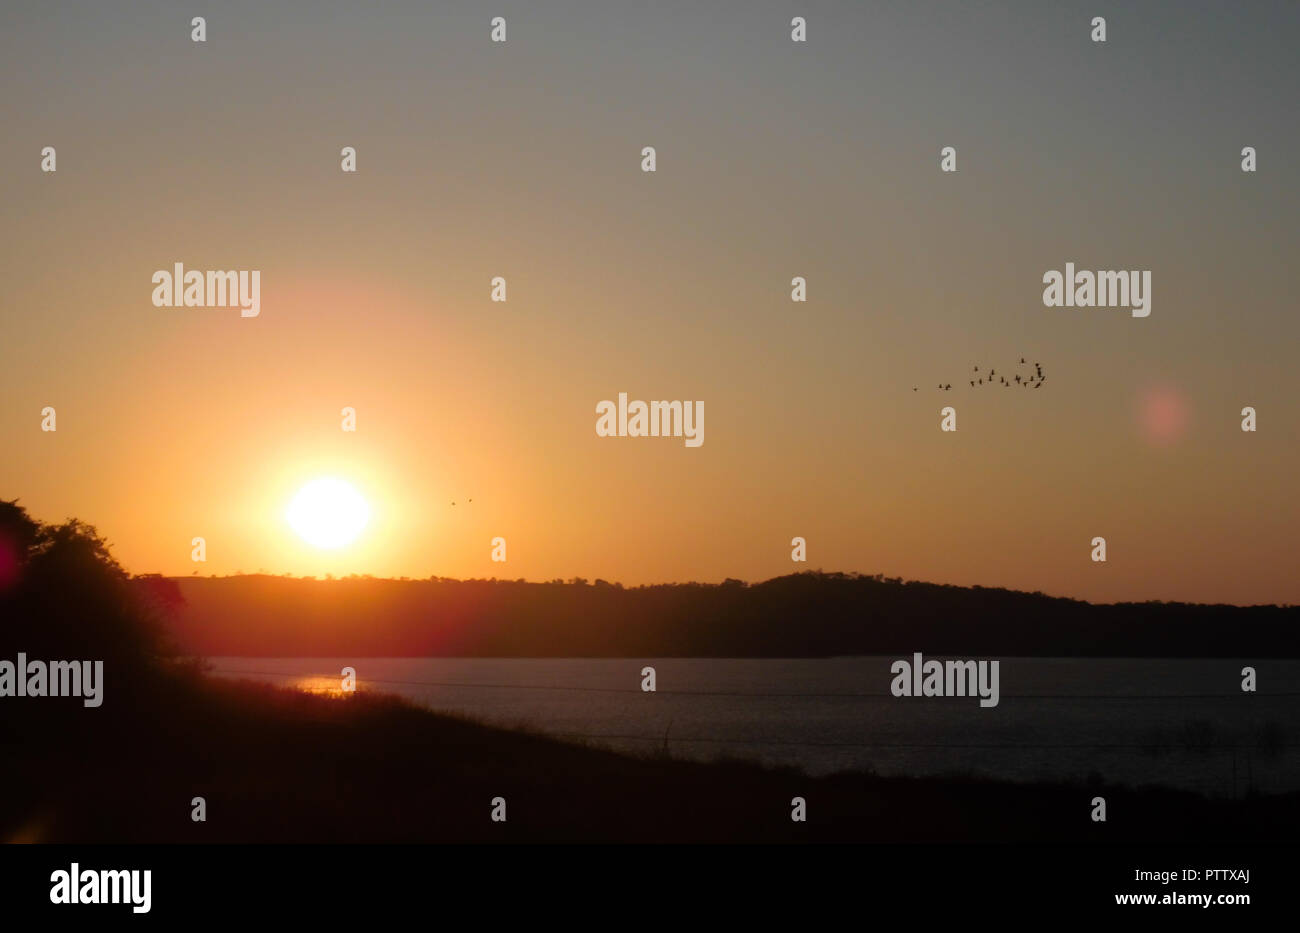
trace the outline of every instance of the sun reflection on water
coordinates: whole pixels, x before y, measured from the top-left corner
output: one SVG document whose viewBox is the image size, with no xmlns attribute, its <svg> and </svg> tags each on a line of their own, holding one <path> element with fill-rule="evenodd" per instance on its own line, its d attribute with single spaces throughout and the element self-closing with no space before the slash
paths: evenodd
<svg viewBox="0 0 1300 933">
<path fill-rule="evenodd" d="M 339 676 L 307 675 L 295 679 L 292 683 L 293 688 L 305 692 L 342 699 L 350 695 L 352 691 L 346 691 L 342 689 Z M 360 690 L 359 683 L 356 688 Z"/>
</svg>

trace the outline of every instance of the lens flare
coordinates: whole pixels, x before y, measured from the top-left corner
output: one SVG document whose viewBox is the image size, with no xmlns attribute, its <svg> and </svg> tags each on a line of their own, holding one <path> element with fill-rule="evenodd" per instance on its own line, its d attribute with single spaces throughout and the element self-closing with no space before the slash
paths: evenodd
<svg viewBox="0 0 1300 933">
<path fill-rule="evenodd" d="M 1185 435 L 1190 418 L 1190 407 L 1182 391 L 1171 385 L 1159 385 L 1145 390 L 1139 400 L 1138 420 L 1144 437 L 1151 443 L 1162 446 L 1177 442 Z"/>
</svg>

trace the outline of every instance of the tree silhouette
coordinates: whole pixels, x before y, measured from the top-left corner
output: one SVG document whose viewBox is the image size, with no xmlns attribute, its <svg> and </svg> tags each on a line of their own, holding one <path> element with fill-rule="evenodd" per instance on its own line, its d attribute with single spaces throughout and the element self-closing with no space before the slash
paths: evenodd
<svg viewBox="0 0 1300 933">
<path fill-rule="evenodd" d="M 37 660 L 103 660 L 118 672 L 134 671 L 172 653 L 161 626 L 162 614 L 176 607 L 179 591 L 170 594 L 155 583 L 141 587 L 113 558 L 107 541 L 91 526 L 74 518 L 54 526 L 33 521 L 17 500 L 0 501 L 0 647 L 7 656 L 20 651 Z"/>
</svg>

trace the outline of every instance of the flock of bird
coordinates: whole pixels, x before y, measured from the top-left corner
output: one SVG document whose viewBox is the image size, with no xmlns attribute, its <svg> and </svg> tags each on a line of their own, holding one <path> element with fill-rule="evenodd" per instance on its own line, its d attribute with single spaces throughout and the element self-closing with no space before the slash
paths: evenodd
<svg viewBox="0 0 1300 933">
<path fill-rule="evenodd" d="M 999 385 L 1008 388 L 1018 387 L 1035 389 L 1041 386 L 1046 378 L 1042 370 L 1041 363 L 1026 364 L 1026 360 L 1023 356 L 1019 361 L 1021 366 L 1032 365 L 1033 369 L 1029 374 L 1018 372 L 1012 373 L 1010 379 L 1006 374 L 998 375 L 995 369 L 991 367 L 983 374 L 978 365 L 973 367 L 969 380 L 969 385 L 974 388 Z M 937 388 L 941 391 L 950 391 L 953 387 L 951 383 L 940 383 Z M 918 391 L 919 387 L 914 386 L 912 391 Z"/>
</svg>

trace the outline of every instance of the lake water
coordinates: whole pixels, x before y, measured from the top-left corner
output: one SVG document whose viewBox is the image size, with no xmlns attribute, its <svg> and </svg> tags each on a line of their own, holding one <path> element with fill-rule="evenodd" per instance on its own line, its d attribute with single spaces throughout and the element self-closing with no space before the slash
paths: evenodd
<svg viewBox="0 0 1300 933">
<path fill-rule="evenodd" d="M 1119 783 L 1177 786 L 1217 796 L 1300 789 L 1300 661 L 1000 658 L 1000 703 L 983 709 L 976 698 L 896 698 L 890 692 L 892 657 L 813 659 L 464 659 L 453 658 L 293 659 L 219 657 L 209 659 L 215 675 L 245 678 L 313 690 L 337 690 L 344 665 L 356 668 L 359 689 L 398 694 L 429 708 L 508 726 L 523 726 L 561 737 L 643 754 L 662 748 L 689 759 L 743 758 L 798 767 L 814 775 L 865 768 L 886 775 L 980 774 L 1004 779 L 1085 781 L 1092 773 Z M 1241 669 L 1250 664 L 1259 672 L 1258 693 L 1241 692 Z M 641 669 L 656 668 L 657 693 L 641 691 Z"/>
</svg>

